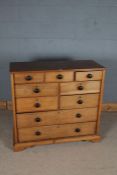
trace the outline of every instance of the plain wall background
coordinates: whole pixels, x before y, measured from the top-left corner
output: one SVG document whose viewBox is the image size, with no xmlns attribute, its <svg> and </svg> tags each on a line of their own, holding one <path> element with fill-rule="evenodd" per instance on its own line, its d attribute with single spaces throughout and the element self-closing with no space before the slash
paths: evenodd
<svg viewBox="0 0 117 175">
<path fill-rule="evenodd" d="M 75 59 L 94 59 L 108 68 L 108 71 L 106 75 L 105 89 L 104 102 L 116 102 L 117 98 L 116 94 L 117 84 L 117 26 L 117 0 L 0 0 L 0 99 L 10 99 L 11 97 L 10 92 L 9 63 L 11 61 L 25 61 L 32 60 L 36 58 L 55 57 L 71 57 Z"/>
</svg>

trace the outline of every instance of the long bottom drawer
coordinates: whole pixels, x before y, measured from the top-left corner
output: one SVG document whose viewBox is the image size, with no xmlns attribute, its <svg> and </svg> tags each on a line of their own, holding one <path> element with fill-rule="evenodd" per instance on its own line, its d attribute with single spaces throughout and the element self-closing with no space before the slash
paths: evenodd
<svg viewBox="0 0 117 175">
<path fill-rule="evenodd" d="M 81 123 L 71 124 L 59 125 L 47 126 L 43 126 L 30 128 L 18 129 L 19 139 L 20 142 L 32 141 L 48 139 L 52 139 L 66 137 L 74 136 L 89 135 L 95 134 L 96 126 L 96 122 L 88 122 L 86 123 Z"/>
</svg>

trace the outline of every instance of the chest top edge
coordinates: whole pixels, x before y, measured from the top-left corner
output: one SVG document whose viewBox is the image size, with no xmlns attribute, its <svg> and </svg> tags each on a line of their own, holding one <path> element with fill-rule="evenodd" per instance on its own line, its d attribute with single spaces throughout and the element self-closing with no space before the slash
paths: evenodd
<svg viewBox="0 0 117 175">
<path fill-rule="evenodd" d="M 66 61 L 68 60 L 63 61 L 53 60 L 54 61 L 48 60 L 42 60 L 44 61 L 37 60 L 39 61 L 25 62 L 11 62 L 10 65 L 10 72 L 19 72 L 36 71 L 48 71 L 59 70 L 57 71 L 66 70 L 81 70 L 81 71 L 86 69 L 87 70 L 104 70 L 105 68 L 105 67 L 92 60 L 74 60 Z"/>
</svg>

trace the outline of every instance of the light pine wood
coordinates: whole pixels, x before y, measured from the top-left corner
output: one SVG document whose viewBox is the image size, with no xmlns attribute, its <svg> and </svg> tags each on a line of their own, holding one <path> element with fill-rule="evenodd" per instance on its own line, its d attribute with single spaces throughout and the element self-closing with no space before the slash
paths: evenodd
<svg viewBox="0 0 117 175">
<path fill-rule="evenodd" d="M 57 144 L 71 142 L 86 141 L 97 142 L 101 140 L 101 137 L 98 135 L 88 135 L 84 136 L 72 137 L 65 138 L 61 138 L 53 139 L 38 141 L 22 142 L 14 144 L 14 148 L 13 146 L 15 152 L 21 151 L 27 148 L 28 147 L 32 147 L 42 145 L 53 144 Z"/>
<path fill-rule="evenodd" d="M 100 118 L 102 107 L 102 101 L 104 90 L 104 82 L 105 74 L 105 70 L 103 70 L 102 75 L 101 89 L 100 95 L 99 98 L 98 110 L 98 114 L 97 125 L 96 132 L 97 130 L 96 134 L 99 134 L 100 124 Z"/>
<path fill-rule="evenodd" d="M 74 72 L 72 71 L 56 71 L 52 72 L 46 72 L 45 75 L 45 81 L 48 82 L 67 82 L 75 80 L 74 79 Z M 64 77 L 62 79 L 58 79 L 57 76 L 57 75 L 61 75 Z"/>
<path fill-rule="evenodd" d="M 103 103 L 102 106 L 101 111 L 108 112 L 114 112 L 112 111 L 116 112 L 117 110 L 117 103 Z M 12 106 L 12 101 L 8 101 L 4 99 L 5 100 L 0 101 L 0 109 L 9 110 L 14 110 L 12 108 L 13 104 Z M 2 105 L 2 101 L 3 101 L 8 105 Z"/>
<path fill-rule="evenodd" d="M 102 78 L 102 71 L 91 71 L 87 72 L 76 72 L 76 81 L 80 81 L 93 80 L 101 80 Z M 88 78 L 87 76 L 88 74 L 92 74 L 94 76 L 92 78 Z"/>
<path fill-rule="evenodd" d="M 117 112 L 117 103 L 109 103 L 105 104 L 102 104 L 102 111 L 111 112 Z"/>
<path fill-rule="evenodd" d="M 12 97 L 13 111 L 13 142 L 14 144 L 18 142 L 18 138 L 17 127 L 16 112 L 16 107 L 15 94 L 14 80 L 14 75 L 12 72 L 11 77 L 11 85 Z"/>
<path fill-rule="evenodd" d="M 100 86 L 101 82 L 99 81 L 86 81 L 82 82 L 77 82 L 61 83 L 60 86 L 60 94 L 62 95 L 66 95 L 79 94 L 94 93 L 99 93 L 100 91 Z M 82 89 L 80 91 L 80 87 L 84 89 Z"/>
<path fill-rule="evenodd" d="M 96 143 L 100 142 L 102 138 L 100 136 L 96 138 L 91 140 L 91 142 Z"/>
<path fill-rule="evenodd" d="M 60 108 L 62 109 L 66 109 L 79 108 L 94 107 L 96 107 L 98 105 L 99 95 L 100 94 L 87 94 L 83 95 L 79 95 L 65 96 L 61 96 L 60 99 Z M 81 100 L 84 102 L 82 104 L 78 104 L 78 101 Z"/>
<path fill-rule="evenodd" d="M 19 141 L 21 142 L 30 141 L 46 139 L 49 139 L 63 137 L 77 136 L 86 135 L 90 135 L 95 134 L 96 124 L 96 122 L 90 122 L 86 123 L 81 123 L 73 124 L 59 125 L 47 126 L 43 126 L 31 128 L 19 129 L 18 131 L 19 137 Z M 77 128 L 80 129 L 80 132 L 77 132 L 75 131 Z M 40 135 L 37 135 L 34 133 L 39 132 L 40 132 Z"/>
<path fill-rule="evenodd" d="M 0 103 L 0 109 L 6 109 L 7 108 L 7 104 L 5 100 L 1 100 Z"/>
<path fill-rule="evenodd" d="M 51 69 L 44 70 L 41 65 L 39 72 L 37 65 L 35 71 L 33 71 L 34 68 L 28 71 L 25 63 L 24 70 L 18 72 L 19 68 L 17 63 L 15 68 L 13 63 L 11 67 L 12 69 L 11 77 L 12 91 L 12 103 L 6 101 L 6 108 L 11 109 L 13 104 L 14 122 L 14 151 L 19 151 L 25 149 L 25 148 L 43 144 L 61 143 L 75 141 L 84 141 L 88 140 L 94 142 L 98 142 L 100 139 L 99 133 L 100 119 L 100 115 L 102 107 L 102 98 L 103 94 L 104 80 L 105 68 L 96 63 L 92 61 L 88 61 L 87 65 L 81 65 L 81 62 L 77 62 L 78 66 L 74 65 L 74 69 L 63 69 L 67 67 L 61 63 L 61 69 L 56 70 L 56 69 L 49 70 Z M 59 67 L 58 66 L 55 62 L 55 66 Z M 52 65 L 49 65 L 49 69 Z M 94 64 L 94 68 L 92 67 Z"/>
<path fill-rule="evenodd" d="M 54 96 L 58 95 L 58 84 L 56 83 L 46 83 L 48 84 L 44 83 L 44 84 L 42 83 L 40 84 L 29 84 L 17 85 L 15 86 L 16 98 L 25 97 L 30 97 L 45 96 Z M 35 90 L 37 90 L 40 92 L 35 92 Z"/>
<path fill-rule="evenodd" d="M 55 142 L 51 139 L 47 140 L 37 141 L 23 142 L 19 142 L 14 144 L 13 147 L 14 152 L 22 151 L 27 148 L 30 147 L 38 146 L 41 145 L 45 145 L 52 144 Z"/>
<path fill-rule="evenodd" d="M 73 142 L 82 141 L 86 141 L 97 142 L 101 140 L 101 137 L 98 135 L 86 135 L 86 136 L 72 137 L 67 138 L 57 139 L 56 138 L 55 143 L 62 143 Z"/>
<path fill-rule="evenodd" d="M 70 123 L 85 122 L 92 121 L 96 121 L 97 119 L 97 108 L 85 108 L 83 109 L 79 109 L 65 110 L 55 111 L 45 112 L 27 113 L 21 114 L 17 114 L 17 127 L 20 128 L 36 127 L 46 125 L 64 124 Z M 76 116 L 79 114 L 80 114 L 80 117 Z M 36 121 L 39 120 L 40 118 L 40 121 Z"/>
<path fill-rule="evenodd" d="M 37 97 L 35 98 L 17 98 L 16 101 L 16 109 L 17 113 L 26 112 L 42 111 L 45 110 L 56 110 L 58 107 L 58 97 Z M 36 104 L 40 104 L 40 107 L 35 107 Z"/>
<path fill-rule="evenodd" d="M 32 72 L 19 72 L 21 73 L 16 73 L 14 74 L 14 78 L 15 84 L 19 84 L 30 83 L 39 83 L 44 81 L 44 73 L 40 72 L 34 72 L 36 73 Z M 26 80 L 27 75 L 28 76 L 31 76 L 33 78 L 30 80 Z"/>
<path fill-rule="evenodd" d="M 116 112 L 117 110 L 117 103 L 102 103 L 102 106 L 101 111 L 104 112 Z M 12 101 L 8 100 L 10 101 L 3 99 L 5 100 L 0 101 L 0 109 L 9 110 L 13 110 L 12 107 L 13 109 Z"/>
</svg>

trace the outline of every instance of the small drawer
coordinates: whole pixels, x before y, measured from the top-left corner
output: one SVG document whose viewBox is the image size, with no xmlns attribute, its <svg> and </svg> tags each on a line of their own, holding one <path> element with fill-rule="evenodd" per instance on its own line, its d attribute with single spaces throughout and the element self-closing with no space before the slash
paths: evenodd
<svg viewBox="0 0 117 175">
<path fill-rule="evenodd" d="M 45 81 L 48 82 L 67 82 L 75 80 L 74 79 L 74 73 L 71 71 L 58 71 L 56 72 L 50 72 L 46 73 L 45 77 Z"/>
<path fill-rule="evenodd" d="M 17 127 L 20 128 L 25 128 L 36 127 L 46 125 L 64 124 L 70 123 L 87 122 L 92 121 L 96 121 L 97 119 L 97 108 L 86 108 L 82 109 L 78 109 L 66 110 L 55 111 L 45 112 L 27 113 L 21 114 L 17 114 Z"/>
<path fill-rule="evenodd" d="M 96 107 L 98 104 L 99 98 L 99 94 L 86 94 L 84 95 L 79 95 L 65 96 L 61 96 L 60 99 L 60 109 L 66 109 L 79 108 L 94 107 Z"/>
<path fill-rule="evenodd" d="M 87 72 L 76 72 L 76 81 L 80 81 L 93 80 L 101 80 L 102 78 L 102 71 L 91 71 Z"/>
<path fill-rule="evenodd" d="M 100 88 L 101 82 L 99 81 L 86 81 L 82 82 L 78 82 L 62 83 L 60 85 L 60 94 L 62 95 L 66 95 L 79 94 L 94 93 L 98 93 L 100 92 Z"/>
<path fill-rule="evenodd" d="M 37 72 L 33 73 L 29 72 L 25 72 L 23 73 L 16 73 L 14 74 L 14 78 L 15 84 L 31 83 L 33 83 L 43 82 L 44 80 L 44 73 L 39 72 L 41 73 L 38 72 L 37 74 Z"/>
<path fill-rule="evenodd" d="M 84 135 L 91 135 L 95 134 L 96 126 L 96 122 L 89 122 L 87 123 L 81 123 L 73 124 L 59 125 L 47 126 L 43 126 L 31 128 L 26 128 L 18 129 L 19 141 L 21 142 L 41 140 L 52 139 L 60 138 L 65 137 L 79 136 Z"/>
<path fill-rule="evenodd" d="M 58 108 L 58 97 L 39 97 L 35 98 L 17 98 L 16 101 L 16 111 L 17 113 L 26 112 L 33 112 L 37 111 L 50 110 L 54 110 Z"/>
<path fill-rule="evenodd" d="M 44 96 L 56 96 L 58 93 L 58 84 L 54 83 L 48 83 L 46 84 L 30 84 L 16 85 L 15 88 L 15 93 L 17 98 L 24 97 L 29 97 Z"/>
</svg>

